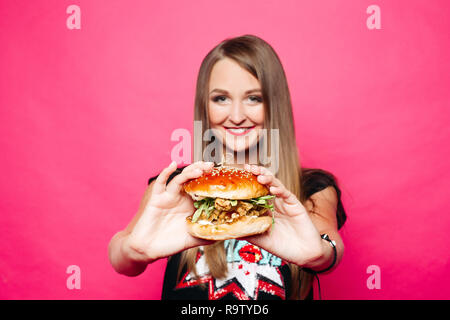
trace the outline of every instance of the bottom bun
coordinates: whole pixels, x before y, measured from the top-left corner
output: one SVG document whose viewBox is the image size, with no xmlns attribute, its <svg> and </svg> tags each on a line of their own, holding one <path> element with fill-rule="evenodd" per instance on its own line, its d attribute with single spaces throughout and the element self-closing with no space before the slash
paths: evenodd
<svg viewBox="0 0 450 320">
<path fill-rule="evenodd" d="M 272 224 L 272 217 L 268 216 L 262 216 L 254 218 L 253 217 L 245 216 L 232 223 L 216 224 L 204 225 L 192 222 L 189 216 L 187 219 L 188 233 L 195 237 L 210 240 L 224 240 L 244 237 L 252 235 L 260 234 L 268 230 Z"/>
</svg>

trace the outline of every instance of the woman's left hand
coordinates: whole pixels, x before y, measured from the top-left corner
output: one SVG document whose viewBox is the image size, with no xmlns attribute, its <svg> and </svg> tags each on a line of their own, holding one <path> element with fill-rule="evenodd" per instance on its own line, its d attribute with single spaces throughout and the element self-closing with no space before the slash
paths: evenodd
<svg viewBox="0 0 450 320">
<path fill-rule="evenodd" d="M 269 188 L 271 194 L 277 196 L 274 200 L 274 216 L 275 222 L 269 230 L 263 234 L 247 237 L 243 239 L 277 256 L 286 261 L 302 266 L 320 258 L 323 254 L 323 245 L 322 240 L 318 231 L 311 220 L 306 209 L 293 193 L 288 190 L 268 169 L 260 166 L 252 165 L 245 165 L 245 170 L 257 175 L 258 182 L 265 185 Z"/>
</svg>

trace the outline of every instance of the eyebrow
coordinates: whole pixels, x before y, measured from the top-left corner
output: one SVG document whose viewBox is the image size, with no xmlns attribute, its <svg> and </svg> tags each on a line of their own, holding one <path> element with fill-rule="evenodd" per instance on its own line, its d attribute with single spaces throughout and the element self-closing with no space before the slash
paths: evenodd
<svg viewBox="0 0 450 320">
<path fill-rule="evenodd" d="M 226 94 L 230 93 L 228 91 L 223 89 L 216 88 L 214 89 L 209 93 L 211 94 L 215 92 L 220 93 Z M 261 92 L 261 89 L 255 88 L 253 89 L 248 90 L 244 93 L 247 94 L 255 92 Z"/>
</svg>

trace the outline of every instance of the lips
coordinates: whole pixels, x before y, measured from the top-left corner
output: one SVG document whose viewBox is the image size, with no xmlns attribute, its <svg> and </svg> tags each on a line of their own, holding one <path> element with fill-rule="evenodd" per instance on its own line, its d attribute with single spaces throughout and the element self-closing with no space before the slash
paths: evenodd
<svg viewBox="0 0 450 320">
<path fill-rule="evenodd" d="M 254 130 L 254 126 L 250 126 L 252 127 L 225 127 L 225 130 L 230 133 L 234 135 L 239 136 L 245 135 L 251 131 L 253 128 Z"/>
<path fill-rule="evenodd" d="M 262 254 L 260 250 L 260 249 L 253 245 L 249 244 L 248 244 L 244 246 L 239 250 L 239 254 L 244 261 L 251 263 L 255 263 L 261 260 L 262 258 Z"/>
</svg>

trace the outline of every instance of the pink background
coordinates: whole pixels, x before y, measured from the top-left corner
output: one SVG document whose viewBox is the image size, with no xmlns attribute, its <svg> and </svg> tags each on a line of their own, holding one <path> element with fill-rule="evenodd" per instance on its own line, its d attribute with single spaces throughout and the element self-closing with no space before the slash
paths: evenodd
<svg viewBox="0 0 450 320">
<path fill-rule="evenodd" d="M 113 1 L 109 0 L 33 1 L 0 2 L 0 163 L 2 176 L 0 181 L 0 299 L 159 299 L 166 260 L 155 263 L 140 277 L 130 278 L 114 273 L 107 257 L 107 245 L 113 234 L 126 226 L 137 210 L 148 179 L 169 163 L 171 149 L 177 143 L 170 141 L 171 132 L 179 127 L 192 130 L 194 89 L 199 66 L 206 53 L 224 38 L 250 33 L 262 37 L 275 48 L 285 67 L 292 95 L 299 148 L 304 166 L 324 168 L 338 176 L 349 218 L 342 232 L 346 247 L 344 259 L 335 272 L 321 277 L 322 297 L 328 299 L 450 299 L 449 253 L 450 125 L 450 7 L 447 1 L 178 1 Z M 81 290 L 69 290 L 66 286 L 66 267 L 77 264 L 81 269 Z M 66 9 L 71 3 L 81 7 L 81 30 L 68 30 Z M 366 7 L 376 3 L 381 9 L 381 30 L 368 30 Z M 378 265 L 381 271 L 381 288 L 370 290 L 366 284 L 369 265 Z"/>
</svg>

